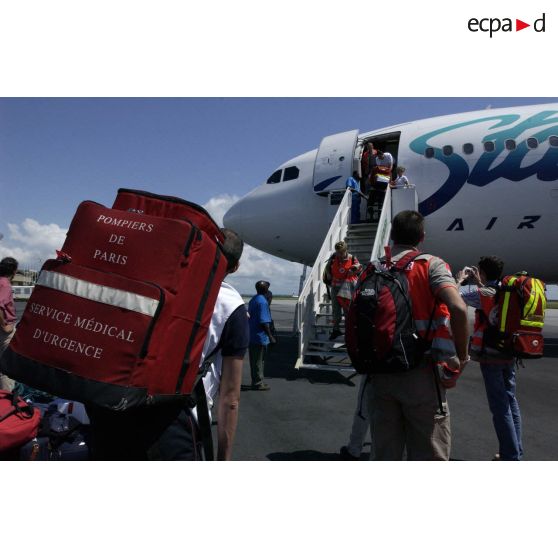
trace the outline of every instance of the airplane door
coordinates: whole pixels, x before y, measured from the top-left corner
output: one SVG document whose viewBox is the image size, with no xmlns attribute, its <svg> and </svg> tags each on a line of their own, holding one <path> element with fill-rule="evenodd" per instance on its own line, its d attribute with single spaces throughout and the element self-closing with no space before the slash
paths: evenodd
<svg viewBox="0 0 558 558">
<path fill-rule="evenodd" d="M 346 179 L 352 175 L 353 169 L 353 163 L 359 130 L 354 130 L 329 136 L 323 138 L 319 147 L 314 168 L 313 183 L 314 192 L 318 193 L 333 189 L 340 189 L 344 188 Z"/>
</svg>

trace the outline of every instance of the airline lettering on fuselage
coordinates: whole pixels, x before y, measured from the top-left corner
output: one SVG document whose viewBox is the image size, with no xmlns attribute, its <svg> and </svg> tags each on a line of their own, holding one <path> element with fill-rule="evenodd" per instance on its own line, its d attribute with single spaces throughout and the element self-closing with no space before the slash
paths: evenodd
<svg viewBox="0 0 558 558">
<path fill-rule="evenodd" d="M 522 220 L 517 227 L 517 229 L 534 229 L 535 227 L 534 223 L 535 223 L 541 219 L 540 215 L 536 216 L 524 216 Z M 453 220 L 446 230 L 447 231 L 465 231 L 464 219 L 459 217 Z M 489 222 L 485 228 L 485 230 L 491 230 L 495 224 L 499 217 L 492 217 Z"/>
<path fill-rule="evenodd" d="M 540 144 L 552 135 L 558 135 L 558 122 L 557 111 L 543 111 L 520 121 L 521 116 L 514 114 L 486 117 L 452 125 L 424 134 L 410 143 L 410 148 L 414 153 L 423 156 L 427 147 L 434 147 L 434 159 L 446 165 L 449 171 L 449 176 L 439 189 L 419 204 L 419 211 L 426 216 L 438 210 L 452 200 L 466 183 L 479 187 L 485 186 L 501 178 L 515 182 L 519 182 L 534 175 L 541 181 L 551 181 L 558 180 L 558 148 L 549 146 L 540 159 L 529 165 L 521 166 L 524 157 L 530 151 L 525 141 L 519 142 L 514 150 L 510 150 L 503 160 L 492 168 L 494 161 L 505 151 L 505 140 L 517 138 L 530 129 L 550 125 L 544 129 L 534 132 L 530 137 L 536 138 Z M 489 129 L 489 133 L 483 138 L 482 142 L 493 141 L 496 148 L 491 152 L 483 151 L 471 170 L 467 161 L 456 152 L 448 156 L 443 155 L 441 147 L 432 146 L 429 141 L 444 133 L 471 125 L 492 121 L 497 121 Z"/>
</svg>

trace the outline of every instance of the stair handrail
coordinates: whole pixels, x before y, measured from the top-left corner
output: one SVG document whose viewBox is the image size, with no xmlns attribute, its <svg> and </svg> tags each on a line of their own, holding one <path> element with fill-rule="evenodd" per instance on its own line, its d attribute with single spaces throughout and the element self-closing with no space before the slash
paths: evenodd
<svg viewBox="0 0 558 558">
<path fill-rule="evenodd" d="M 323 272 L 329 258 L 334 251 L 335 244 L 341 240 L 345 240 L 350 222 L 352 194 L 351 188 L 346 190 L 335 214 L 310 273 L 307 278 L 298 300 L 299 355 L 297 366 L 301 364 L 303 356 L 307 350 L 314 323 L 314 317 L 319 309 L 319 305 L 327 291 L 326 285 L 322 281 Z M 333 191 L 329 194 L 339 193 Z"/>
<path fill-rule="evenodd" d="M 391 214 L 391 188 L 388 187 L 386 192 L 375 238 L 371 254 L 370 261 L 375 261 L 384 256 L 384 247 L 388 245 L 390 240 L 392 215 Z"/>
<path fill-rule="evenodd" d="M 418 197 L 416 189 L 413 184 L 411 188 L 395 188 L 397 189 L 388 188 L 386 194 L 371 255 L 371 261 L 377 260 L 384 256 L 385 251 L 384 247 L 390 244 L 391 227 L 391 223 L 394 216 L 394 211 L 405 209 L 414 210 L 418 210 Z"/>
</svg>

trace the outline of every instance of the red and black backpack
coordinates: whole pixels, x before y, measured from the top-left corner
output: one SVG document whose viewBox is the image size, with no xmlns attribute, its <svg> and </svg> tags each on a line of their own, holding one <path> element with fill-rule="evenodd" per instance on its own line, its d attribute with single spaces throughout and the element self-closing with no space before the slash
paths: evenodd
<svg viewBox="0 0 558 558">
<path fill-rule="evenodd" d="M 413 319 L 412 302 L 409 292 L 409 286 L 405 271 L 406 267 L 420 255 L 420 251 L 412 251 L 404 256 L 387 270 L 376 267 L 373 263 L 369 264 L 361 276 L 348 312 L 346 330 L 346 343 L 349 356 L 356 371 L 363 374 L 378 373 L 392 373 L 408 371 L 418 366 L 429 345 L 418 333 Z"/>
<path fill-rule="evenodd" d="M 227 262 L 222 250 L 223 237 L 219 228 L 204 209 L 184 200 L 139 191 L 120 189 L 111 209 L 90 201 L 80 203 L 58 258 L 45 262 L 12 341 L 2 357 L 1 368 L 11 377 L 29 386 L 69 399 L 97 405 L 117 411 L 191 394 L 199 375 L 203 347 L 219 289 L 227 268 Z"/>
</svg>

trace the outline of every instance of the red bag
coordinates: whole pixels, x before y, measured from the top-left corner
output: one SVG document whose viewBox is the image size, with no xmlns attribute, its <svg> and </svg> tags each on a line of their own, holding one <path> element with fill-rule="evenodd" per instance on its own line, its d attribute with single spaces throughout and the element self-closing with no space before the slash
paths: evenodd
<svg viewBox="0 0 558 558">
<path fill-rule="evenodd" d="M 495 323 L 490 323 L 485 330 L 483 338 L 484 346 L 494 349 L 510 357 L 518 357 L 523 359 L 542 358 L 544 348 L 544 338 L 542 332 L 544 325 L 546 306 L 545 284 L 541 280 L 528 276 L 525 272 L 504 277 L 497 291 L 496 300 L 497 309 Z"/>
<path fill-rule="evenodd" d="M 115 410 L 122 410 L 167 398 L 191 394 L 200 370 L 202 350 L 218 292 L 228 265 L 221 248 L 223 238 L 219 228 L 203 208 L 180 199 L 131 190 L 119 190 L 113 209 L 89 201 L 80 204 L 71 225 L 59 259 L 46 262 L 11 343 L 2 358 L 2 366 L 18 381 L 67 399 L 96 404 Z"/>
<path fill-rule="evenodd" d="M 33 438 L 37 436 L 41 416 L 39 410 L 31 406 L 18 396 L 8 391 L 0 390 L 0 452 L 4 452 L 8 450 L 22 446 Z"/>
</svg>

